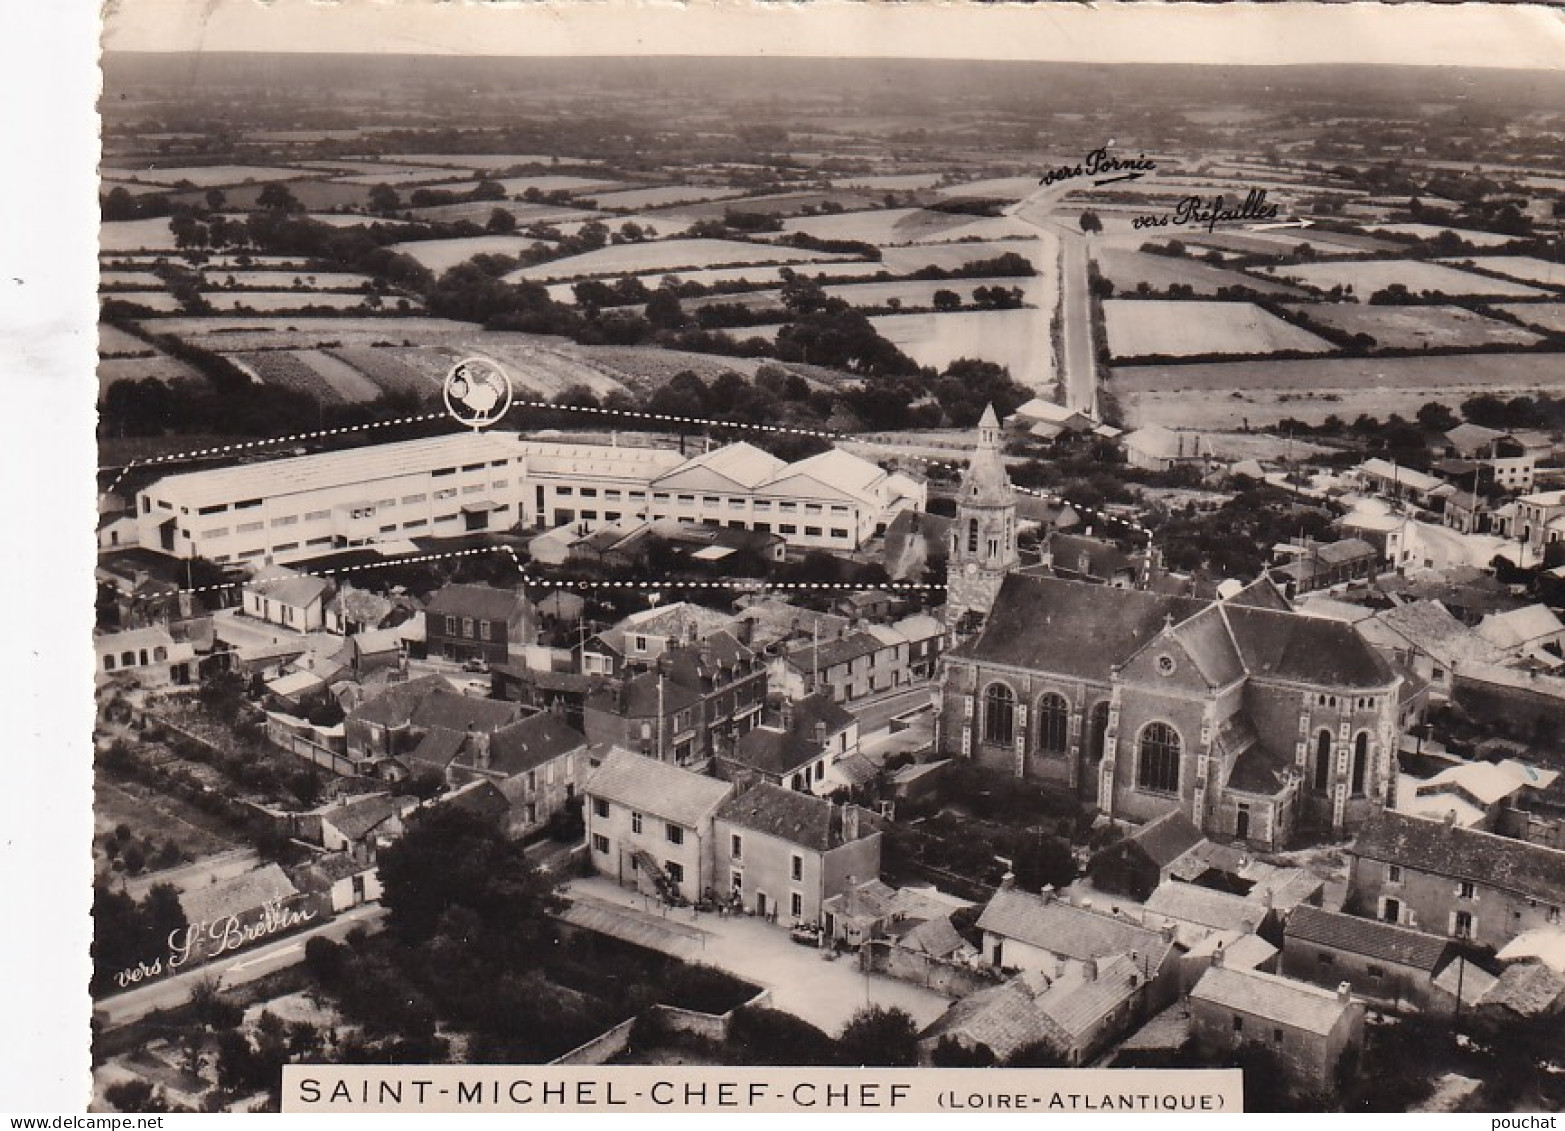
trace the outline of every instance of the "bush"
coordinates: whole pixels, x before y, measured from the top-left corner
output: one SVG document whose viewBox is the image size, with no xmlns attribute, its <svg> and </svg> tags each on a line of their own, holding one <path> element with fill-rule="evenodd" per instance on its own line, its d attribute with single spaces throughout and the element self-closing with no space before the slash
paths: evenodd
<svg viewBox="0 0 1565 1131">
<path fill-rule="evenodd" d="M 791 1014 L 768 1008 L 747 1006 L 736 1011 L 732 1017 L 726 1044 L 736 1063 L 756 1065 L 788 1066 L 833 1065 L 838 1063 L 836 1043 L 826 1033 Z"/>
<path fill-rule="evenodd" d="M 918 1029 L 911 1016 L 899 1008 L 874 1005 L 859 1009 L 850 1019 L 838 1041 L 839 1059 L 846 1066 L 864 1066 L 907 1067 L 916 1065 L 918 1060 Z"/>
<path fill-rule="evenodd" d="M 697 964 L 681 965 L 671 967 L 663 979 L 658 996 L 662 1003 L 676 1007 L 709 1014 L 722 1014 L 738 1007 L 755 996 L 758 991 L 756 987 L 714 967 Z"/>
</svg>

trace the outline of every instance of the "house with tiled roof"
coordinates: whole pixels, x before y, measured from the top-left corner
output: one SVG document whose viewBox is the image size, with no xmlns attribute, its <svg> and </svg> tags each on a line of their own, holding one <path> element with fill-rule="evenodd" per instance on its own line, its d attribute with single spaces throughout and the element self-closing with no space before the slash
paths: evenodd
<svg viewBox="0 0 1565 1131">
<path fill-rule="evenodd" d="M 177 932 L 169 939 L 169 949 L 181 955 L 181 965 L 187 969 L 219 952 L 226 953 L 321 921 L 329 915 L 329 902 L 322 896 L 301 892 L 278 865 L 272 862 L 247 872 L 192 887 L 179 893 L 178 900 L 187 924 L 186 930 Z"/>
<path fill-rule="evenodd" d="M 371 794 L 326 805 L 298 819 L 302 831 L 318 830 L 315 838 L 329 852 L 342 852 L 359 861 L 374 861 L 378 848 L 399 838 L 404 830 L 404 819 L 417 805 L 416 798 L 386 794 Z"/>
<path fill-rule="evenodd" d="M 1356 626 L 1361 635 L 1390 660 L 1411 668 L 1430 684 L 1432 693 L 1447 698 L 1452 690 L 1454 673 L 1459 666 L 1471 663 L 1496 663 L 1504 659 L 1504 653 L 1458 620 L 1438 600 L 1427 599 L 1407 602 L 1382 611 Z"/>
<path fill-rule="evenodd" d="M 189 641 L 176 641 L 168 629 L 160 624 L 111 633 L 94 635 L 94 647 L 97 657 L 96 677 L 100 683 L 119 677 L 133 679 L 142 686 L 155 687 L 190 683 L 196 675 L 197 662 L 196 649 Z"/>
<path fill-rule="evenodd" d="M 1181 810 L 1173 809 L 1139 827 L 1128 836 L 1100 850 L 1091 857 L 1088 872 L 1096 889 L 1144 901 L 1167 877 L 1167 870 L 1183 855 L 1207 839 Z"/>
<path fill-rule="evenodd" d="M 735 789 L 731 784 L 615 746 L 584 781 L 586 840 L 593 869 L 621 884 L 664 899 L 694 901 L 709 891 L 723 890 L 729 877 L 717 873 L 713 817 Z"/>
<path fill-rule="evenodd" d="M 247 615 L 300 632 L 318 631 L 324 627 L 326 604 L 334 589 L 333 583 L 325 578 L 305 574 L 280 566 L 265 566 L 258 570 L 242 588 L 242 609 Z"/>
<path fill-rule="evenodd" d="M 1208 1052 L 1225 1053 L 1252 1044 L 1266 1048 L 1275 1057 L 1295 1084 L 1324 1091 L 1333 1088 L 1335 1073 L 1346 1052 L 1362 1047 L 1366 1007 L 1355 1000 L 1346 984 L 1333 991 L 1261 971 L 1232 969 L 1218 964 L 1205 973 L 1189 995 L 1192 1038 Z"/>
<path fill-rule="evenodd" d="M 1488 614 L 1475 630 L 1478 635 L 1506 653 L 1518 655 L 1529 655 L 1544 649 L 1553 649 L 1556 653 L 1565 638 L 1565 625 L 1553 611 L 1539 603 L 1518 609 Z"/>
<path fill-rule="evenodd" d="M 725 881 L 718 890 L 740 900 L 745 907 L 783 923 L 819 925 L 829 938 L 835 935 L 836 925 L 822 906 L 830 899 L 879 876 L 883 821 L 857 805 L 840 805 L 793 790 L 762 782 L 731 798 L 715 813 L 713 825 L 717 875 Z"/>
<path fill-rule="evenodd" d="M 1402 719 L 1404 677 L 1348 624 L 1296 614 L 1273 584 L 1261 580 L 1220 601 L 1013 573 L 1005 577 L 981 631 L 944 655 L 937 749 L 943 755 L 972 758 L 1001 771 L 1066 787 L 1107 816 L 1139 824 L 1178 809 L 1205 835 L 1276 849 L 1305 818 L 1336 829 L 1353 828 L 1390 794 L 1392 758 Z"/>
<path fill-rule="evenodd" d="M 1436 977 L 1455 953 L 1449 938 L 1367 918 L 1306 906 L 1291 914 L 1285 927 L 1280 970 L 1283 975 L 1332 989 L 1346 982 L 1357 995 L 1383 1002 L 1424 1009 L 1437 1004 Z"/>
<path fill-rule="evenodd" d="M 1557 1016 L 1565 1012 L 1565 976 L 1538 962 L 1523 962 L 1508 965 L 1483 995 L 1478 1004 L 1481 1011 L 1501 1022 L 1517 1019 L 1531 1019 Z"/>
<path fill-rule="evenodd" d="M 510 806 L 502 826 L 509 837 L 524 837 L 539 830 L 575 799 L 589 770 L 587 737 L 565 720 L 563 713 L 542 712 L 499 729 L 478 744 L 471 759 L 460 753 L 456 763 L 462 772 L 480 776 L 494 784 Z"/>
<path fill-rule="evenodd" d="M 328 631 L 347 636 L 373 631 L 387 626 L 397 608 L 396 604 L 389 598 L 365 589 L 358 588 L 346 581 L 338 585 L 337 590 L 327 602 L 324 611 L 324 626 Z"/>
<path fill-rule="evenodd" d="M 1498 949 L 1527 930 L 1559 925 L 1565 905 L 1565 851 L 1440 821 L 1385 810 L 1362 827 L 1348 852 L 1350 897 L 1375 918 Z"/>
<path fill-rule="evenodd" d="M 1275 927 L 1276 917 L 1264 902 L 1229 892 L 1178 881 L 1169 881 L 1162 884 L 1148 897 L 1143 906 L 1143 923 L 1149 927 L 1173 926 L 1179 943 L 1188 947 L 1214 933 L 1228 931 L 1244 933 L 1267 933 Z"/>
<path fill-rule="evenodd" d="M 356 705 L 347 715 L 344 724 L 348 757 L 369 767 L 394 759 L 413 758 L 442 773 L 457 753 L 469 732 L 490 733 L 519 719 L 525 712 L 519 704 L 460 695 L 446 678 L 434 675 L 389 685 L 383 692 Z"/>
<path fill-rule="evenodd" d="M 983 935 L 985 964 L 998 969 L 1015 969 L 1056 979 L 1085 961 L 1113 954 L 1134 953 L 1148 961 L 1152 978 L 1162 976 L 1176 949 L 1174 928 L 1156 929 L 1143 926 L 1138 913 L 1117 914 L 1111 907 L 1076 906 L 1050 893 L 1034 894 L 1003 884 L 986 905 L 975 926 Z"/>
</svg>

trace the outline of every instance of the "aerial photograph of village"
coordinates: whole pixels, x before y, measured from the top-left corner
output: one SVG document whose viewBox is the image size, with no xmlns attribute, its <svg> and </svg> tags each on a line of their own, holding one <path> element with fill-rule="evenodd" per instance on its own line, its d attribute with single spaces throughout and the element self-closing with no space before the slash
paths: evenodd
<svg viewBox="0 0 1565 1131">
<path fill-rule="evenodd" d="M 1239 1068 L 1248 1111 L 1559 1112 L 1565 1095 L 1565 71 L 1360 65 L 1216 66 L 821 58 L 529 58 L 436 54 L 108 51 L 103 54 L 94 752 L 91 1111 L 278 1111 L 284 1064 Z"/>
</svg>

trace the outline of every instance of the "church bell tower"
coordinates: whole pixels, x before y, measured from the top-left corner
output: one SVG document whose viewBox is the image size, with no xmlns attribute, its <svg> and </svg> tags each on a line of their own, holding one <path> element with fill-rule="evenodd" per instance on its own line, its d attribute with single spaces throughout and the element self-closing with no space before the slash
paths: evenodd
<svg viewBox="0 0 1565 1131">
<path fill-rule="evenodd" d="M 1016 541 L 1016 513 L 1014 493 L 1003 463 L 998 416 L 990 404 L 979 422 L 978 441 L 963 475 L 956 500 L 956 517 L 951 529 L 947 587 L 946 620 L 948 631 L 957 632 L 969 613 L 987 617 L 1005 575 L 1018 567 L 1019 557 Z"/>
</svg>

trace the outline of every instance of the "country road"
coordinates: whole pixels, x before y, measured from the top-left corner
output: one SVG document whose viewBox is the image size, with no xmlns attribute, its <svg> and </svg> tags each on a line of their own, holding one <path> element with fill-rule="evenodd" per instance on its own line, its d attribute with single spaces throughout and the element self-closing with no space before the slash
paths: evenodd
<svg viewBox="0 0 1565 1131">
<path fill-rule="evenodd" d="M 1061 248 L 1061 285 L 1063 308 L 1063 347 L 1060 368 L 1064 385 L 1066 407 L 1097 419 L 1098 414 L 1098 389 L 1095 351 L 1093 347 L 1087 240 L 1085 233 L 1071 231 L 1062 225 L 1059 240 Z"/>
</svg>

